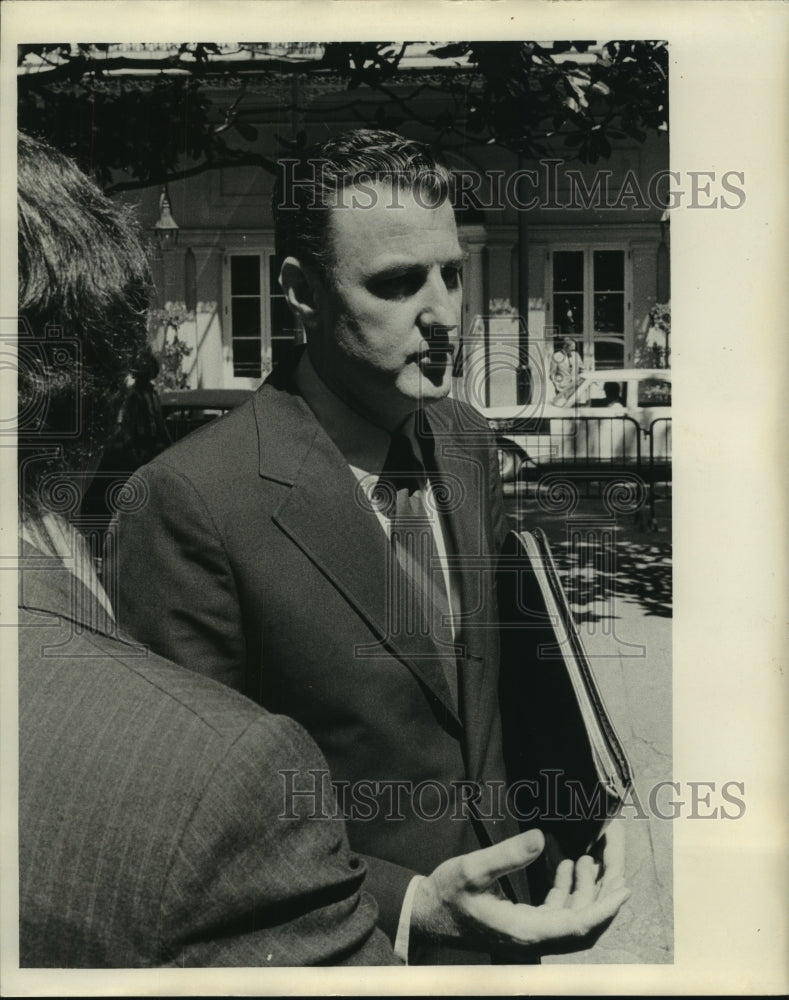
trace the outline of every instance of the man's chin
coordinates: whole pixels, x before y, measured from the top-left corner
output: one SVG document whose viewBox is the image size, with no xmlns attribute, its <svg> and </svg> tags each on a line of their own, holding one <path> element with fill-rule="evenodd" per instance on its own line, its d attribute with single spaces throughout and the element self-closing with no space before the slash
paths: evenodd
<svg viewBox="0 0 789 1000">
<path fill-rule="evenodd" d="M 417 397 L 419 406 L 426 406 L 446 398 L 451 389 L 451 381 L 449 369 L 442 369 L 441 373 L 436 372 L 434 377 L 424 371 L 419 383 Z"/>
<path fill-rule="evenodd" d="M 452 388 L 451 369 L 444 365 L 440 371 L 440 377 L 428 377 L 422 367 L 401 374 L 400 378 L 387 392 L 383 392 L 376 400 L 379 409 L 385 413 L 387 417 L 401 420 L 410 414 L 424 407 L 429 406 L 447 397 Z"/>
<path fill-rule="evenodd" d="M 443 352 L 438 354 L 432 362 L 426 359 L 422 360 L 417 366 L 417 379 L 419 390 L 426 398 L 443 398 L 451 389 L 452 358 L 450 354 Z"/>
</svg>

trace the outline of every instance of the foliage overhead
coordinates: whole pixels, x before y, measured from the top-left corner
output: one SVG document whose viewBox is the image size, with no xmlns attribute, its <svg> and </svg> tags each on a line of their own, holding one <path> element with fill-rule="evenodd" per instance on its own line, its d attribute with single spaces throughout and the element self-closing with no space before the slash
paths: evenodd
<svg viewBox="0 0 789 1000">
<path fill-rule="evenodd" d="M 548 156 L 594 163 L 611 155 L 612 142 L 627 140 L 643 142 L 649 132 L 666 130 L 668 123 L 668 48 L 660 41 L 557 41 L 550 43 L 527 41 L 429 43 L 354 42 L 280 47 L 262 43 L 242 43 L 232 50 L 214 43 L 180 43 L 162 51 L 129 51 L 121 46 L 54 44 L 18 47 L 19 127 L 46 139 L 75 158 L 108 191 L 144 187 L 222 167 L 253 164 L 273 172 L 277 155 L 306 141 L 305 126 L 334 111 L 348 110 L 365 125 L 407 129 L 410 122 L 429 126 L 439 148 L 495 143 L 530 159 Z M 284 127 L 273 160 L 258 150 L 251 86 L 268 80 L 284 98 L 276 108 L 276 121 Z M 310 100 L 311 82 L 321 84 L 321 103 Z M 133 180 L 117 181 L 120 170 Z"/>
</svg>

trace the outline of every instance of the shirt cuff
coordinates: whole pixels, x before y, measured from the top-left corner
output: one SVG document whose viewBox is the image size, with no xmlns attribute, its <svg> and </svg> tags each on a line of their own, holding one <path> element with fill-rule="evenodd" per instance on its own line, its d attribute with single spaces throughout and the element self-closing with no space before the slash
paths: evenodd
<svg viewBox="0 0 789 1000">
<path fill-rule="evenodd" d="M 412 878 L 404 895 L 394 946 L 394 954 L 407 965 L 410 940 L 411 918 L 414 896 L 418 883 L 427 876 L 417 875 Z"/>
</svg>

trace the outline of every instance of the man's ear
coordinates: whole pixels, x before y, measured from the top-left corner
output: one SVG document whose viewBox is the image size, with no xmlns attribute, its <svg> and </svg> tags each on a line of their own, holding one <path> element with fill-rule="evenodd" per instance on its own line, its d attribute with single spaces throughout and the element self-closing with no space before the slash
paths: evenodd
<svg viewBox="0 0 789 1000">
<path fill-rule="evenodd" d="M 318 274 L 312 266 L 304 264 L 295 257 L 289 256 L 282 262 L 279 278 L 280 286 L 288 304 L 295 316 L 299 318 L 306 329 L 314 327 L 323 308 L 324 294 L 324 286 Z"/>
</svg>

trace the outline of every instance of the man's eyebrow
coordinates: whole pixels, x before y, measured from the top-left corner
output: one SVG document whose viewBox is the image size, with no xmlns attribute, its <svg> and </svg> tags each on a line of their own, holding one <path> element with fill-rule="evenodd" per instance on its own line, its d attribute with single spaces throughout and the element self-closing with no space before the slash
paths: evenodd
<svg viewBox="0 0 789 1000">
<path fill-rule="evenodd" d="M 365 280 L 382 279 L 390 276 L 394 277 L 403 274 L 425 270 L 434 263 L 438 263 L 442 267 L 448 266 L 462 268 L 470 256 L 466 251 L 459 254 L 427 263 L 409 258 L 395 259 L 386 262 L 381 266 L 375 268 L 365 275 Z"/>
</svg>

